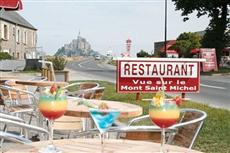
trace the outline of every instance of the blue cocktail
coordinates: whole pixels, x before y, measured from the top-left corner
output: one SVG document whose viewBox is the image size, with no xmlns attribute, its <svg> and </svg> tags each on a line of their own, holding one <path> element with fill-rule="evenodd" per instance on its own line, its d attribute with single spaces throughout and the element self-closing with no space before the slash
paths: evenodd
<svg viewBox="0 0 230 153">
<path fill-rule="evenodd" d="M 90 113 L 100 133 L 101 144 L 102 146 L 102 153 L 104 150 L 104 134 L 107 130 L 114 122 L 118 117 L 119 117 L 120 113 L 118 110 L 112 109 L 90 109 Z"/>
</svg>

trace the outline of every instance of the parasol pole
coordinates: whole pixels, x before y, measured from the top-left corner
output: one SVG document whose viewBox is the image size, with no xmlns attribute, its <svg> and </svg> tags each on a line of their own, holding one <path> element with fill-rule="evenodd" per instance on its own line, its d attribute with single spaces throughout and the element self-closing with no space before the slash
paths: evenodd
<svg viewBox="0 0 230 153">
<path fill-rule="evenodd" d="M 1 8 L 1 10 L 0 10 L 0 19 L 1 19 L 2 15 L 4 13 L 5 10 L 4 10 L 4 8 Z M 2 52 L 2 39 L 0 38 L 0 52 Z M 1 26 L 1 20 L 0 20 L 0 26 Z M 2 67 L 2 63 L 1 63 L 1 67 Z M 2 73 L 1 73 L 1 76 L 2 76 Z M 1 37 L 1 36 L 0 36 Z"/>
</svg>

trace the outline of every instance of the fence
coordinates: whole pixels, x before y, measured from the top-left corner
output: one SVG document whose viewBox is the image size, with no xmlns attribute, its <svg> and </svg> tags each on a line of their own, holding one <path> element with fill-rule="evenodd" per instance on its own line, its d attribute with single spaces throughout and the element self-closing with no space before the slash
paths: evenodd
<svg viewBox="0 0 230 153">
<path fill-rule="evenodd" d="M 69 71 L 61 70 L 63 71 L 54 71 L 55 77 L 56 77 L 56 81 L 63 81 L 68 82 L 69 80 Z M 41 75 L 45 77 L 50 81 L 54 81 L 53 73 L 52 70 L 51 70 L 47 68 L 42 68 L 41 73 Z"/>
</svg>

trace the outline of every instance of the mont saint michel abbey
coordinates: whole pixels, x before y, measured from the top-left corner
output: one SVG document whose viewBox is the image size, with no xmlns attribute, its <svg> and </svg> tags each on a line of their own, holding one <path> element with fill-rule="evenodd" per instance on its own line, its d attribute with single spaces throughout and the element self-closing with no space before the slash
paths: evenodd
<svg viewBox="0 0 230 153">
<path fill-rule="evenodd" d="M 69 44 L 65 44 L 60 48 L 58 50 L 55 55 L 60 56 L 66 56 L 70 57 L 75 56 L 93 56 L 100 53 L 97 53 L 99 52 L 94 51 L 91 47 L 90 43 L 88 42 L 86 38 L 84 38 L 81 36 L 80 35 L 80 31 L 77 37 L 77 39 L 73 39 Z"/>
<path fill-rule="evenodd" d="M 84 38 L 80 36 L 80 32 L 77 38 L 78 39 L 73 39 L 71 43 L 69 44 L 65 44 L 64 47 L 65 50 L 80 50 L 86 52 L 88 52 L 92 50 L 91 47 L 90 43 Z"/>
</svg>

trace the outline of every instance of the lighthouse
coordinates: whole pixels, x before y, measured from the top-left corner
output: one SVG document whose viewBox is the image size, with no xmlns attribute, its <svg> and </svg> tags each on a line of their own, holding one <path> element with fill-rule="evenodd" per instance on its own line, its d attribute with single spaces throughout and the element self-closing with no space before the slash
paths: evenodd
<svg viewBox="0 0 230 153">
<path fill-rule="evenodd" d="M 124 57 L 130 57 L 131 45 L 132 42 L 131 39 L 127 39 L 126 42 L 126 52 L 125 52 L 121 54 L 123 58 Z"/>
</svg>

